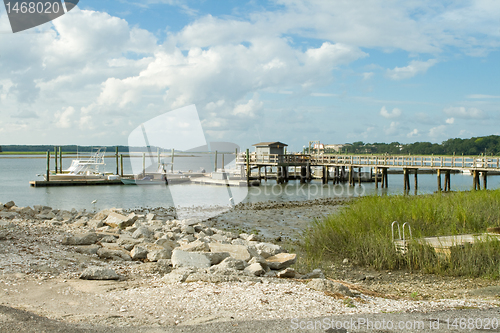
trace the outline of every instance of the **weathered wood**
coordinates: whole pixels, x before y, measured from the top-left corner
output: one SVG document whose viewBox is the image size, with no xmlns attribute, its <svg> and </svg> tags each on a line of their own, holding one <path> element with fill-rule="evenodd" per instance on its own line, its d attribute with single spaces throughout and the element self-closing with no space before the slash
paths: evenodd
<svg viewBox="0 0 500 333">
<path fill-rule="evenodd" d="M 416 192 L 418 188 L 418 169 L 415 169 L 414 180 L 414 186 Z"/>
<path fill-rule="evenodd" d="M 246 149 L 246 175 L 247 187 L 250 183 L 250 171 L 251 173 L 250 166 L 250 160 L 249 149 Z"/>
<path fill-rule="evenodd" d="M 47 159 L 46 163 L 47 161 L 46 176 L 46 181 L 50 181 L 49 176 L 50 178 L 50 151 L 47 151 Z"/>
<path fill-rule="evenodd" d="M 487 188 L 487 172 L 485 171 L 482 172 L 483 178 L 483 189 L 486 190 Z"/>
<path fill-rule="evenodd" d="M 378 188 L 378 167 L 375 167 L 375 188 Z"/>
<path fill-rule="evenodd" d="M 361 172 L 362 168 L 358 168 L 358 185 L 361 186 Z"/>
<path fill-rule="evenodd" d="M 59 172 L 58 171 L 58 154 L 57 147 L 54 147 L 55 164 L 55 173 Z"/>
<path fill-rule="evenodd" d="M 441 182 L 441 171 L 439 168 L 437 171 L 437 179 L 438 191 L 440 192 L 442 191 Z"/>
<path fill-rule="evenodd" d="M 120 174 L 122 178 L 124 174 L 123 169 L 123 154 L 120 154 Z"/>
<path fill-rule="evenodd" d="M 116 148 L 115 154 L 116 160 L 116 175 L 119 175 L 119 149 L 117 145 Z M 158 148 L 158 166 L 160 163 L 160 159 L 159 154 L 160 156 L 159 150 Z"/>
<path fill-rule="evenodd" d="M 61 170 L 63 170 L 62 155 L 62 149 L 60 145 L 59 147 L 59 161 L 60 161 L 59 165 L 60 173 L 64 172 Z"/>
<path fill-rule="evenodd" d="M 216 149 L 215 153 L 214 166 L 214 172 L 217 172 L 217 163 L 218 153 Z"/>
</svg>

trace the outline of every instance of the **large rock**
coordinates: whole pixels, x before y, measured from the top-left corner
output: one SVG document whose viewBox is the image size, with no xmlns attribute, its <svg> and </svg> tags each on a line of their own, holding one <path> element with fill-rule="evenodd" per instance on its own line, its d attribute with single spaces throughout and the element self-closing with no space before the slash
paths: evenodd
<svg viewBox="0 0 500 333">
<path fill-rule="evenodd" d="M 17 212 L 11 211 L 3 211 L 1 212 L 0 213 L 0 219 L 14 219 L 20 216 Z"/>
<path fill-rule="evenodd" d="M 36 213 L 35 212 L 33 209 L 28 206 L 26 207 L 24 207 L 19 210 L 18 213 L 31 217 L 34 217 Z"/>
<path fill-rule="evenodd" d="M 176 242 L 166 238 L 160 238 L 155 241 L 155 244 L 159 245 L 166 249 L 172 250 L 180 245 Z"/>
<path fill-rule="evenodd" d="M 253 263 L 245 268 L 244 271 L 249 274 L 251 275 L 260 276 L 264 275 L 266 271 L 265 270 L 260 263 Z"/>
<path fill-rule="evenodd" d="M 123 247 L 124 249 L 129 251 L 132 250 L 135 245 L 142 243 L 142 239 L 136 239 L 131 237 L 127 235 L 120 235 L 119 239 L 117 240 L 117 244 Z"/>
<path fill-rule="evenodd" d="M 151 238 L 153 234 L 152 233 L 150 229 L 144 226 L 140 226 L 133 232 L 132 237 L 136 239 L 141 238 Z"/>
<path fill-rule="evenodd" d="M 302 279 L 310 279 L 319 278 L 323 279 L 325 278 L 324 274 L 321 269 L 314 269 L 313 271 L 300 277 Z"/>
<path fill-rule="evenodd" d="M 174 268 L 187 267 L 202 268 L 206 268 L 210 267 L 210 260 L 204 255 L 200 253 L 190 252 L 183 251 L 178 249 L 175 249 L 172 254 L 171 261 L 172 259 L 172 264 Z"/>
<path fill-rule="evenodd" d="M 163 259 L 171 259 L 172 253 L 172 251 L 163 248 L 159 250 L 153 250 L 147 253 L 147 259 L 152 262 L 156 262 Z"/>
<path fill-rule="evenodd" d="M 75 251 L 78 253 L 90 255 L 96 255 L 98 250 L 101 247 L 98 245 L 83 245 L 75 247 Z"/>
<path fill-rule="evenodd" d="M 334 282 L 330 280 L 326 279 L 312 279 L 308 284 L 307 282 L 307 287 L 319 291 L 328 292 L 336 294 L 340 294 L 346 296 L 353 296 L 348 287 L 340 283 Z"/>
<path fill-rule="evenodd" d="M 210 261 L 211 265 L 216 265 L 223 261 L 225 259 L 231 256 L 230 255 L 228 252 L 206 252 L 202 254 L 205 255 Z"/>
<path fill-rule="evenodd" d="M 266 258 L 266 262 L 269 267 L 270 268 L 274 270 L 280 270 L 288 267 L 296 262 L 296 254 L 282 253 L 278 253 L 280 254 Z"/>
<path fill-rule="evenodd" d="M 118 280 L 120 277 L 114 270 L 101 267 L 90 267 L 86 269 L 85 269 L 80 276 L 80 279 L 91 280 Z"/>
<path fill-rule="evenodd" d="M 236 259 L 232 257 L 225 258 L 222 262 L 217 265 L 217 269 L 221 268 L 222 269 L 227 269 L 244 270 L 247 265 L 246 261 L 240 259 Z"/>
<path fill-rule="evenodd" d="M 106 259 L 118 260 L 131 261 L 132 259 L 131 257 L 126 251 L 122 250 L 114 250 L 106 248 L 101 248 L 97 251 L 97 255 L 101 258 Z"/>
<path fill-rule="evenodd" d="M 6 208 L 9 209 L 15 206 L 15 205 L 14 201 L 10 201 L 4 204 L 5 209 Z"/>
<path fill-rule="evenodd" d="M 286 252 L 281 246 L 270 243 L 259 243 L 254 246 L 257 250 L 259 255 L 265 258 L 281 253 Z"/>
<path fill-rule="evenodd" d="M 208 244 L 204 242 L 198 240 L 193 242 L 181 245 L 180 249 L 185 251 L 192 252 L 206 252 L 210 251 L 210 248 Z"/>
<path fill-rule="evenodd" d="M 296 272 L 294 269 L 290 268 L 287 268 L 281 271 L 277 272 L 277 277 L 280 278 L 293 278 L 296 276 Z"/>
<path fill-rule="evenodd" d="M 132 226 L 137 219 L 137 216 L 133 213 L 132 213 L 127 216 L 120 214 L 116 212 L 110 212 L 106 219 L 104 220 L 104 224 L 108 225 L 113 228 L 117 228 L 124 229 L 127 227 Z"/>
<path fill-rule="evenodd" d="M 241 245 L 237 245 L 217 243 L 209 243 L 210 251 L 213 252 L 227 252 L 231 255 L 230 256 L 236 259 L 245 260 L 243 261 L 248 261 L 252 258 L 246 246 Z"/>
<path fill-rule="evenodd" d="M 96 233 L 92 232 L 91 233 L 81 234 L 67 237 L 63 238 L 62 243 L 64 245 L 90 245 L 95 244 L 98 240 L 98 236 Z"/>
<path fill-rule="evenodd" d="M 146 259 L 149 251 L 144 247 L 139 245 L 137 245 L 131 250 L 130 255 L 133 261 L 134 260 Z"/>
</svg>

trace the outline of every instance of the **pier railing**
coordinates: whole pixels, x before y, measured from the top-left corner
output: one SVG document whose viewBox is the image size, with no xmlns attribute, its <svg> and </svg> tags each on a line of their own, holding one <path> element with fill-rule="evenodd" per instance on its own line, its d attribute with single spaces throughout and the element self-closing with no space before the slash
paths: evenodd
<svg viewBox="0 0 500 333">
<path fill-rule="evenodd" d="M 396 168 L 443 169 L 477 170 L 480 171 L 500 170 L 500 158 L 483 156 L 474 157 L 454 156 L 394 156 L 390 155 L 384 156 L 362 155 L 290 155 L 262 154 L 250 153 L 248 164 L 252 165 L 271 166 L 299 166 L 303 165 L 318 166 L 342 166 L 365 167 Z M 246 153 L 240 153 L 237 158 L 236 163 L 242 165 L 247 163 Z"/>
</svg>

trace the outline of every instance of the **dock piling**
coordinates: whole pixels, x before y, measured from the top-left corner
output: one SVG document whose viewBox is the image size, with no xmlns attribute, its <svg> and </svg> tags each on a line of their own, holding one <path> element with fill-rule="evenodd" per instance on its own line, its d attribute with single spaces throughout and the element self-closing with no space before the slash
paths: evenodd
<svg viewBox="0 0 500 333">
<path fill-rule="evenodd" d="M 55 162 L 55 173 L 59 172 L 58 171 L 58 155 L 57 146 L 54 146 L 54 150 Z"/>
<path fill-rule="evenodd" d="M 117 145 L 116 148 L 115 154 L 116 162 L 116 175 L 119 175 L 119 149 Z"/>
<path fill-rule="evenodd" d="M 63 170 L 62 155 L 62 149 L 60 145 L 59 147 L 59 163 L 60 161 L 59 165 L 60 173 L 64 172 L 61 170 Z"/>
<path fill-rule="evenodd" d="M 120 154 L 120 166 L 121 176 L 122 178 L 124 174 L 123 171 L 123 154 Z"/>
<path fill-rule="evenodd" d="M 50 152 L 48 149 L 47 154 L 47 160 L 46 177 L 46 181 L 49 181 L 50 173 Z"/>
</svg>

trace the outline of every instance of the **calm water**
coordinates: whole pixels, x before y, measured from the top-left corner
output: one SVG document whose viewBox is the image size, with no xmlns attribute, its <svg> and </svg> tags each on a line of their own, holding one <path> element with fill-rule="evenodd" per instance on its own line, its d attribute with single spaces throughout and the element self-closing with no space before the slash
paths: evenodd
<svg viewBox="0 0 500 333">
<path fill-rule="evenodd" d="M 32 206 L 38 204 L 64 209 L 100 209 L 114 207 L 132 208 L 139 207 L 178 206 L 185 207 L 215 205 L 224 206 L 230 204 L 230 200 L 249 202 L 303 200 L 326 197 L 344 197 L 377 194 L 401 194 L 403 190 L 403 175 L 389 175 L 389 189 L 375 189 L 374 183 L 364 183 L 360 186 L 350 187 L 346 185 L 323 185 L 318 181 L 314 181 L 309 184 L 301 184 L 293 180 L 286 185 L 276 185 L 275 181 L 262 182 L 262 187 L 244 188 L 213 186 L 188 185 L 160 186 L 109 186 L 55 187 L 35 188 L 29 186 L 29 180 L 42 180 L 35 175 L 45 173 L 46 163 L 45 158 L 10 158 L 0 157 L 0 202 L 14 201 L 19 206 Z M 175 157 L 175 170 L 190 170 L 197 171 L 202 167 L 211 172 L 214 167 L 213 156 L 202 155 L 197 157 Z M 472 177 L 468 175 L 456 174 L 451 176 L 451 190 L 470 190 L 472 186 Z M 437 190 L 436 175 L 419 175 L 419 193 L 431 193 Z M 489 176 L 488 181 L 488 189 L 499 188 L 500 176 Z M 110 172 L 116 171 L 115 158 L 108 158 L 105 171 Z M 124 159 L 124 173 L 132 173 L 132 167 L 129 159 Z M 63 168 L 69 167 L 72 159 L 67 157 L 63 162 Z M 142 159 L 135 158 L 133 162 L 142 164 Z M 413 194 L 413 175 L 410 179 Z M 90 203 L 97 199 L 95 206 Z M 226 155 L 226 165 L 229 160 Z M 444 187 L 444 177 L 442 179 Z"/>
</svg>

